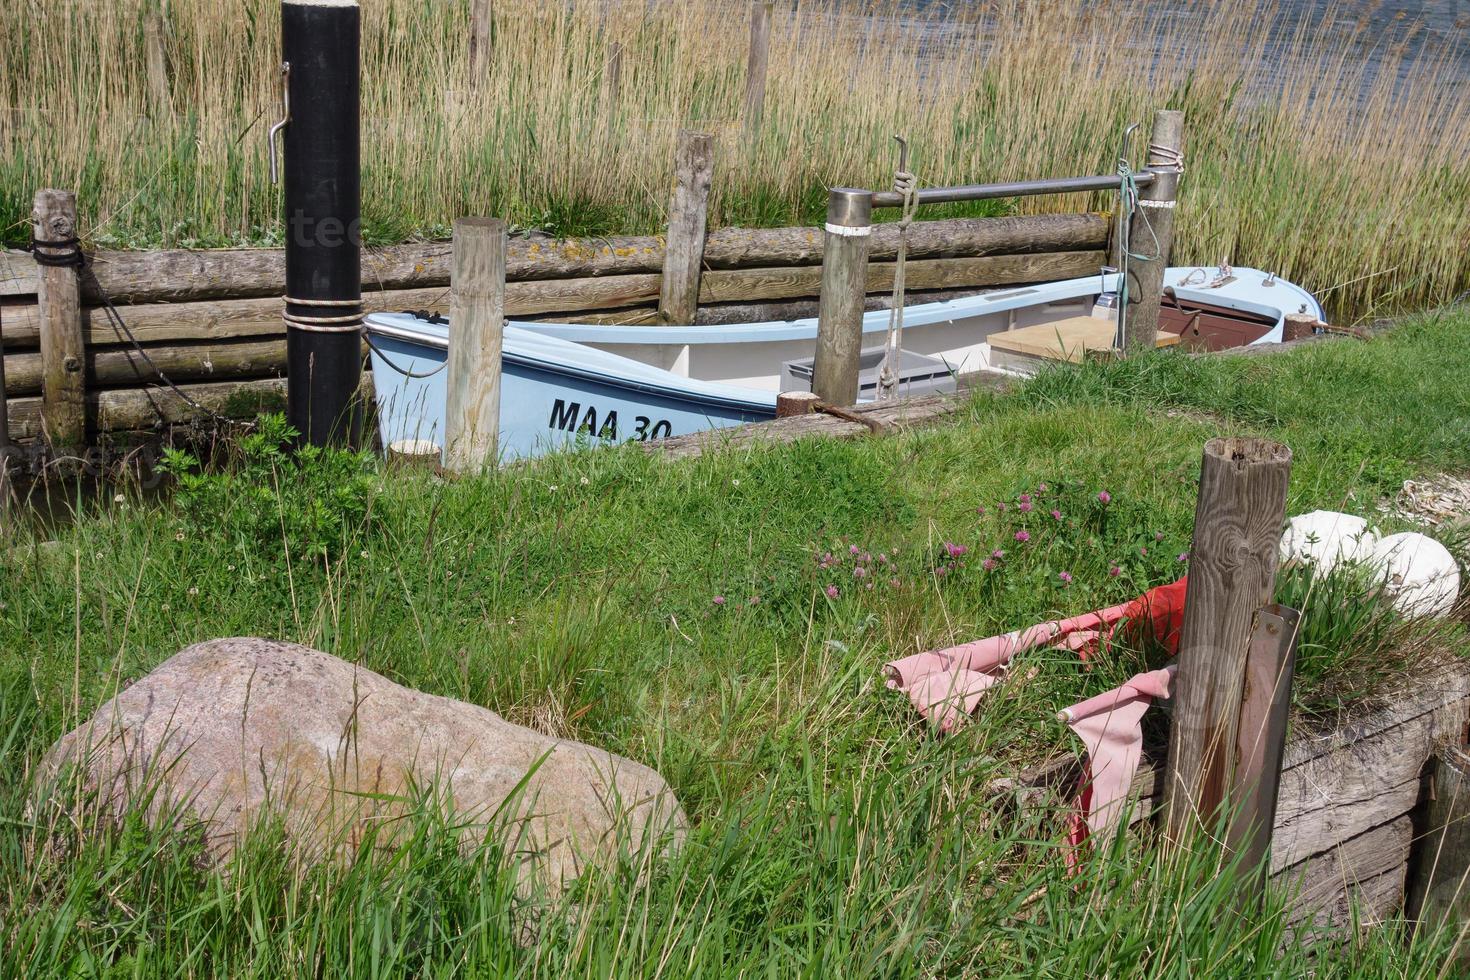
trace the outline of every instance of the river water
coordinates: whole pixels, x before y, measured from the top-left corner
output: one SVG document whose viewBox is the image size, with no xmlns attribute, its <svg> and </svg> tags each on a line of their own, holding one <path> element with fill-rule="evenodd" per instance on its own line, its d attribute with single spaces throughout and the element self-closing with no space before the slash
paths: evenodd
<svg viewBox="0 0 1470 980">
<path fill-rule="evenodd" d="M 1372 81 L 1378 67 L 1394 62 L 1401 80 L 1419 68 L 1441 62 L 1445 68 L 1441 77 L 1450 83 L 1470 84 L 1470 0 L 1262 0 L 1261 7 L 1275 8 L 1272 16 L 1261 26 L 1271 34 L 1271 47 L 1277 51 L 1305 25 L 1320 34 L 1354 38 L 1353 44 L 1370 70 L 1364 82 Z M 1200 20 L 1213 3 L 1252 4 L 1257 0 L 1152 0 L 1150 12 L 1164 22 L 1187 28 Z M 970 5 L 950 0 L 907 0 L 905 6 L 931 14 L 946 9 L 970 9 Z M 1140 39 L 1140 55 L 1152 54 L 1147 39 Z M 1005 25 L 996 23 L 996 38 L 1003 38 Z M 1082 4 L 1097 0 L 1074 0 Z"/>
</svg>

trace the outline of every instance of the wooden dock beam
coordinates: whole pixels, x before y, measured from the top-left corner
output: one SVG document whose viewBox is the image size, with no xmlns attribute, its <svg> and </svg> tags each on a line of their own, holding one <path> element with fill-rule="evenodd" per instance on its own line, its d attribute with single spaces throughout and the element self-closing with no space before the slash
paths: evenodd
<svg viewBox="0 0 1470 980">
<path fill-rule="evenodd" d="M 743 122 L 745 140 L 748 146 L 753 146 L 758 142 L 766 91 L 769 60 L 769 42 L 773 4 L 772 0 L 753 0 L 750 6 L 750 40 L 748 54 Z"/>
</svg>

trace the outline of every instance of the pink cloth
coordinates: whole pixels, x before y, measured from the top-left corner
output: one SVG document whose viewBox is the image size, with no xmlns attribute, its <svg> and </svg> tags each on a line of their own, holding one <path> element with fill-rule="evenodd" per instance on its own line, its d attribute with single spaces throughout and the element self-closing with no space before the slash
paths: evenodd
<svg viewBox="0 0 1470 980">
<path fill-rule="evenodd" d="M 1149 635 L 1171 651 L 1177 648 L 1179 625 L 1182 619 L 1187 578 L 1152 589 L 1130 602 L 1072 618 L 1045 622 L 1023 629 L 940 650 L 924 652 L 884 664 L 886 687 L 905 692 L 919 713 L 945 732 L 953 731 L 972 715 L 986 690 L 995 684 L 1002 670 L 1016 654 L 1050 644 L 1053 649 L 1072 651 L 1085 661 L 1110 642 L 1121 625 L 1132 633 Z"/>
<path fill-rule="evenodd" d="M 1165 668 L 1137 675 L 1121 687 L 1082 701 L 1061 713 L 1069 727 L 1085 744 L 1089 757 L 1083 773 L 1082 792 L 1069 836 L 1072 845 L 1078 845 L 1090 835 L 1112 830 L 1119 821 L 1141 758 L 1142 742 L 1141 720 L 1154 699 L 1167 699 L 1177 667 L 1172 664 Z"/>
</svg>

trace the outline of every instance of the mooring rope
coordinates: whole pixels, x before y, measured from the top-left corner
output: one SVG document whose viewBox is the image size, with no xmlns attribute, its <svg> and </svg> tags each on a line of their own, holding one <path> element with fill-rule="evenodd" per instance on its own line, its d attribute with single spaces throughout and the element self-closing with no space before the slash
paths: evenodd
<svg viewBox="0 0 1470 980">
<path fill-rule="evenodd" d="M 907 154 L 905 147 L 904 158 L 894 178 L 893 190 L 903 196 L 901 215 L 898 225 L 899 238 L 888 329 L 878 380 L 877 401 L 891 400 L 896 393 L 900 376 L 906 283 L 907 234 L 916 212 L 918 204 L 916 176 L 905 168 Z"/>
</svg>

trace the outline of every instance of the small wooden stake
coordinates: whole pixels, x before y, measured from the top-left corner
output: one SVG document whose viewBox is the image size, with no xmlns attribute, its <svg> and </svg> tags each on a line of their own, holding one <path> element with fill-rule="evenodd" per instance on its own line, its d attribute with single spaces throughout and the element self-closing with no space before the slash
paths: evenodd
<svg viewBox="0 0 1470 980">
<path fill-rule="evenodd" d="M 622 43 L 613 40 L 608 45 L 604 77 L 604 86 L 605 112 L 609 117 L 618 100 L 621 89 L 621 67 L 623 52 Z"/>
<path fill-rule="evenodd" d="M 1425 832 L 1416 845 L 1407 888 L 1406 911 L 1423 927 L 1435 928 L 1449 921 L 1457 930 L 1470 920 L 1470 752 L 1462 745 L 1445 745 L 1438 750 L 1431 761 L 1429 800 L 1426 807 Z M 1461 942 L 1460 960 L 1470 957 Z"/>
<path fill-rule="evenodd" d="M 1251 880 L 1251 896 L 1263 895 L 1269 872 L 1268 856 L 1274 825 L 1290 707 L 1300 613 L 1287 607 L 1274 604 L 1257 611 L 1250 635 L 1237 739 L 1237 766 L 1231 799 L 1236 803 L 1228 838 L 1230 849 L 1241 853 L 1244 868 L 1260 867 L 1260 878 Z"/>
<path fill-rule="evenodd" d="M 755 0 L 751 4 L 750 33 L 743 124 L 747 144 L 754 144 L 758 138 L 763 112 L 767 83 L 770 29 L 773 6 L 772 0 Z"/>
<path fill-rule="evenodd" d="M 471 5 L 469 29 L 468 52 L 469 83 L 471 88 L 478 87 L 482 73 L 490 55 L 491 0 L 472 0 Z"/>
<path fill-rule="evenodd" d="M 1212 832 L 1233 784 L 1242 698 L 1251 632 L 1258 610 L 1272 601 L 1292 454 L 1284 445 L 1260 439 L 1219 438 L 1208 441 L 1203 454 L 1184 616 L 1181 631 L 1173 718 L 1165 785 L 1168 835 L 1178 842 L 1198 826 Z"/>
<path fill-rule="evenodd" d="M 74 265 L 50 265 L 38 263 L 37 297 L 43 377 L 43 421 L 48 441 L 55 448 L 75 449 L 85 443 L 86 429 L 85 353 L 83 340 L 79 269 Z M 36 192 L 33 214 L 33 236 L 36 241 L 64 242 L 76 238 L 78 226 L 75 194 L 68 191 L 47 189 Z M 65 257 L 78 246 L 48 247 L 37 245 L 36 255 Z"/>
<path fill-rule="evenodd" d="M 814 392 L 790 391 L 778 393 L 776 408 L 776 418 L 783 418 L 811 414 L 816 411 L 816 407 L 820 400 Z"/>
<path fill-rule="evenodd" d="M 1158 329 L 1164 273 L 1171 253 L 1180 168 L 1175 164 L 1182 147 L 1184 115 L 1181 111 L 1161 110 L 1155 114 L 1147 166 L 1158 174 L 1157 180 L 1139 191 L 1139 205 L 1129 223 L 1130 252 L 1151 257 L 1144 260 L 1129 258 L 1128 307 L 1126 315 L 1124 350 L 1153 349 Z"/>
<path fill-rule="evenodd" d="M 860 360 L 869 245 L 871 232 L 871 191 L 838 188 L 830 190 L 819 302 L 818 333 L 814 360 L 812 389 L 826 404 L 841 407 L 855 405 L 859 390 Z"/>
<path fill-rule="evenodd" d="M 144 23 L 146 68 L 153 107 L 160 115 L 172 110 L 172 101 L 165 50 L 165 40 L 166 26 L 162 12 L 155 9 L 147 12 Z"/>
<path fill-rule="evenodd" d="M 667 324 L 692 325 L 697 310 L 707 221 L 707 204 L 712 174 L 714 138 L 708 134 L 682 130 L 678 134 L 674 184 L 669 211 L 669 222 L 659 306 L 660 317 Z"/>
<path fill-rule="evenodd" d="M 454 223 L 454 251 L 451 291 L 450 333 L 447 371 L 446 468 L 459 473 L 477 473 L 497 463 L 499 456 L 498 425 L 499 421 L 506 271 L 505 266 L 508 242 L 507 227 L 503 220 L 487 218 L 461 218 Z"/>
</svg>

